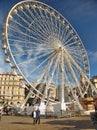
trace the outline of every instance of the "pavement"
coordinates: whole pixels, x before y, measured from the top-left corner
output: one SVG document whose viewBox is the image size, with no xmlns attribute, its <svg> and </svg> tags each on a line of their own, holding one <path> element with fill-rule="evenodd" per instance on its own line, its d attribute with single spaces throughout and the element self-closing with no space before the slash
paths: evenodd
<svg viewBox="0 0 97 130">
<path fill-rule="evenodd" d="M 73 117 L 67 118 L 45 118 L 41 117 L 41 123 L 39 124 L 33 125 L 33 119 L 31 117 L 17 116 L 3 116 L 0 122 L 0 130 L 96 130 L 96 125 L 94 124 L 93 123 L 90 116 Z"/>
</svg>

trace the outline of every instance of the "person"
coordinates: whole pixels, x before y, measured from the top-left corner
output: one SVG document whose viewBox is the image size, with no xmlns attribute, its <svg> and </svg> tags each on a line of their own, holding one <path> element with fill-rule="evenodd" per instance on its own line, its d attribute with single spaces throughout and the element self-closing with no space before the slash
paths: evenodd
<svg viewBox="0 0 97 130">
<path fill-rule="evenodd" d="M 36 111 L 36 123 L 40 124 L 40 112 L 39 107 Z"/>
<path fill-rule="evenodd" d="M 95 112 L 97 112 L 97 101 L 94 101 Z"/>
<path fill-rule="evenodd" d="M 32 113 L 33 121 L 33 125 L 37 124 L 36 123 L 36 110 L 34 108 L 34 111 Z"/>
<path fill-rule="evenodd" d="M 2 108 L 0 108 L 0 121 L 2 117 Z"/>
</svg>

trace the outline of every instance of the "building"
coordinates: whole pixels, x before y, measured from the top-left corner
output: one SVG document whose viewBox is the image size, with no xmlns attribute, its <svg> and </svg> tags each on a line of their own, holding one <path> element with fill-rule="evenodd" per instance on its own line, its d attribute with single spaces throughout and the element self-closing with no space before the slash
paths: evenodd
<svg viewBox="0 0 97 130">
<path fill-rule="evenodd" d="M 93 76 L 93 78 L 91 80 L 92 84 L 97 88 L 97 76 Z"/>
<path fill-rule="evenodd" d="M 17 75 L 10 73 L 3 73 L 1 74 L 0 75 L 0 102 L 8 103 L 8 104 L 12 103 L 16 104 L 18 103 L 22 103 L 24 102 L 25 94 L 25 88 L 23 86 L 23 77 L 21 75 Z"/>
<path fill-rule="evenodd" d="M 97 109 L 97 98 L 96 93 L 91 90 L 93 89 L 89 89 L 88 93 L 83 97 L 85 98 L 81 98 L 80 101 L 81 105 L 83 106 L 84 110 L 90 111 L 91 110 L 95 110 L 95 106 Z M 97 87 L 97 76 L 95 76 L 90 80 L 92 84 L 93 84 L 96 89 Z"/>
</svg>

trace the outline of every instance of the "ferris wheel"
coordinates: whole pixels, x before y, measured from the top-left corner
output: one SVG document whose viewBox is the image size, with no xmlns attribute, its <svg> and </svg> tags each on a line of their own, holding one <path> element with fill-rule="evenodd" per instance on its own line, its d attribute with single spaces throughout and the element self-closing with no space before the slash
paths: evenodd
<svg viewBox="0 0 97 130">
<path fill-rule="evenodd" d="M 5 50 L 6 58 L 6 62 L 10 63 L 11 67 L 16 68 L 22 75 L 27 82 L 32 88 L 31 94 L 32 93 L 36 95 L 34 96 L 41 98 L 41 99 L 47 97 L 47 92 L 51 84 L 54 84 L 57 89 L 58 89 L 59 97 L 59 101 L 62 102 L 66 102 L 67 97 L 69 97 L 71 92 L 72 97 L 70 97 L 72 101 L 74 98 L 75 91 L 74 90 L 76 87 L 76 92 L 78 96 L 83 97 L 86 91 L 87 91 L 87 87 L 84 87 L 80 86 L 80 80 L 82 75 L 85 79 L 88 79 L 90 74 L 89 62 L 88 59 L 86 51 L 82 42 L 80 38 L 75 30 L 69 22 L 58 12 L 53 8 L 39 1 L 28 0 L 26 1 L 22 1 L 16 4 L 9 12 L 4 25 L 2 36 L 3 49 Z M 40 84 L 39 88 L 37 85 L 32 85 L 32 83 Z M 66 90 L 64 92 L 64 88 L 65 86 Z M 70 99 L 68 98 L 67 102 Z M 63 98 L 66 97 L 65 99 Z"/>
</svg>

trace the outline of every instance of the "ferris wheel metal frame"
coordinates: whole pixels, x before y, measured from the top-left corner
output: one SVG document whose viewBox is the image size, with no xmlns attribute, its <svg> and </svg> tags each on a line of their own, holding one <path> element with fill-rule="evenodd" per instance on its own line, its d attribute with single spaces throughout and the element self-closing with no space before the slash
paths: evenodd
<svg viewBox="0 0 97 130">
<path fill-rule="evenodd" d="M 26 87 L 29 91 L 29 95 L 31 94 L 41 99 L 42 100 L 47 100 L 47 90 L 48 90 L 51 83 L 55 84 L 55 86 L 59 87 L 60 94 L 59 95 L 59 100 L 63 105 L 65 101 L 64 98 L 65 93 L 64 90 L 64 85 L 68 84 L 68 88 L 69 89 L 65 90 L 71 92 L 72 95 L 74 100 L 76 100 L 79 105 L 79 103 L 77 99 L 73 90 L 74 87 L 78 88 L 76 89 L 78 96 L 84 97 L 85 92 L 87 91 L 88 87 L 81 87 L 80 84 L 80 76 L 83 76 L 85 80 L 84 81 L 90 83 L 88 84 L 92 85 L 90 81 L 89 82 L 90 71 L 89 62 L 87 54 L 84 46 L 79 36 L 73 27 L 68 21 L 67 19 L 63 17 L 60 13 L 53 8 L 46 4 L 38 1 L 28 0 L 26 1 L 22 1 L 18 3 L 14 6 L 12 8 L 9 12 L 4 24 L 2 35 L 2 41 L 3 45 L 2 49 L 4 49 L 6 57 L 6 62 L 10 64 L 12 68 L 16 69 L 17 73 L 19 72 L 24 78 L 27 83 L 31 86 L 32 90 L 30 89 L 26 86 Z M 41 84 L 39 88 L 36 88 L 38 87 L 32 85 L 32 82 L 36 82 Z M 28 100 L 29 96 L 25 99 L 25 103 Z M 43 86 L 44 82 L 46 85 L 46 87 Z M 49 99 L 50 101 L 54 101 L 50 98 Z M 96 91 L 94 87 L 92 88 Z"/>
</svg>

